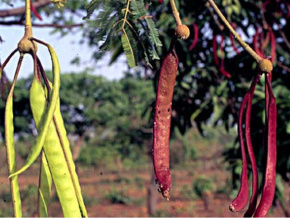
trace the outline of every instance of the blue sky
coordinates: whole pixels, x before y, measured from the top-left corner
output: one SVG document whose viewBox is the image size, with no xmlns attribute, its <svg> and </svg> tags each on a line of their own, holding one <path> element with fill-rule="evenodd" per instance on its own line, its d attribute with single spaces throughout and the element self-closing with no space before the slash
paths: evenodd
<svg viewBox="0 0 290 218">
<path fill-rule="evenodd" d="M 110 56 L 108 55 L 101 61 L 97 64 L 91 59 L 92 52 L 86 44 L 80 45 L 78 43 L 81 37 L 81 33 L 75 33 L 75 31 L 65 37 L 61 37 L 57 34 L 51 35 L 52 28 L 44 28 L 34 27 L 33 31 L 34 37 L 42 40 L 52 45 L 58 55 L 59 61 L 61 64 L 61 70 L 63 73 L 70 72 L 80 72 L 87 68 L 93 68 L 92 73 L 96 75 L 102 75 L 110 79 L 118 79 L 122 77 L 124 72 L 127 68 L 126 60 L 124 56 L 119 58 L 118 63 L 115 64 L 109 67 L 107 65 Z M 20 26 L 0 26 L 0 34 L 5 43 L 0 44 L 0 57 L 2 63 L 6 58 L 16 47 L 24 32 L 24 27 Z M 51 69 L 51 63 L 49 54 L 45 46 L 39 45 L 38 55 L 42 62 L 45 69 Z M 20 72 L 20 77 L 27 77 L 33 70 L 32 58 L 28 55 L 26 55 Z M 17 53 L 5 69 L 5 71 L 10 79 L 12 79 L 14 74 L 19 55 Z M 81 55 L 81 66 L 71 65 L 71 60 L 78 56 Z M 38 23 L 46 23 L 50 22 L 43 17 L 45 21 L 39 21 Z M 0 8 L 4 6 L 0 4 Z M 16 7 L 19 7 L 17 3 Z"/>
</svg>

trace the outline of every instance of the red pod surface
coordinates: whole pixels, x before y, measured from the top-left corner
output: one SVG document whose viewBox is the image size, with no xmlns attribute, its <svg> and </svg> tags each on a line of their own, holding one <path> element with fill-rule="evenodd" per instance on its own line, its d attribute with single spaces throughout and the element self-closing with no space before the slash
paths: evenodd
<svg viewBox="0 0 290 218">
<path fill-rule="evenodd" d="M 30 8 L 31 10 L 35 16 L 36 17 L 40 20 L 42 20 L 42 18 L 33 5 L 32 1 L 30 1 Z"/>
<path fill-rule="evenodd" d="M 234 212 L 242 210 L 246 205 L 247 204 L 249 191 L 248 190 L 248 184 L 247 165 L 247 160 L 245 147 L 244 142 L 242 126 L 243 115 L 244 109 L 249 99 L 249 93 L 246 93 L 240 107 L 238 125 L 239 138 L 240 142 L 242 157 L 242 166 L 241 181 L 241 185 L 237 197 L 230 203 L 229 208 L 232 212 Z"/>
<path fill-rule="evenodd" d="M 217 50 L 218 49 L 217 46 L 217 35 L 215 35 L 214 34 L 212 43 L 213 49 L 213 55 L 214 61 L 216 65 L 219 69 L 220 72 L 225 76 L 229 78 L 231 77 L 231 74 L 227 72 L 224 68 L 224 58 L 221 58 L 221 63 L 219 63 L 218 55 Z M 220 48 L 219 48 L 222 54 L 224 51 L 224 46 L 223 44 L 224 40 L 224 36 L 221 36 L 221 40 L 220 44 L 221 44 Z"/>
<path fill-rule="evenodd" d="M 198 27 L 194 22 L 193 26 L 194 30 L 194 38 L 192 43 L 189 48 L 189 51 L 192 51 L 195 47 L 197 45 L 199 32 L 198 33 L 199 29 L 198 31 Z"/>
<path fill-rule="evenodd" d="M 264 185 L 261 199 L 257 208 L 255 212 L 254 217 L 265 217 L 272 205 L 275 193 L 276 171 L 277 154 L 276 147 L 276 131 L 277 123 L 276 125 L 277 115 L 276 100 L 272 91 L 270 82 L 271 78 L 270 73 L 266 77 L 266 90 L 269 96 L 269 101 L 266 105 L 267 131 L 267 160 L 265 176 L 265 181 Z"/>
<path fill-rule="evenodd" d="M 156 97 L 156 101 L 154 121 L 153 146 L 153 156 L 154 168 L 157 181 L 159 185 L 160 190 L 162 194 L 165 198 L 169 199 L 170 195 L 171 181 L 171 176 L 169 170 L 169 142 L 170 134 L 171 114 L 172 96 L 173 98 L 174 87 L 178 66 L 178 58 L 174 50 L 172 49 L 163 61 L 159 77 L 157 92 Z"/>
<path fill-rule="evenodd" d="M 250 132 L 250 116 L 252 100 L 254 93 L 256 85 L 260 79 L 260 75 L 256 75 L 253 79 L 249 90 L 244 97 L 243 101 L 242 101 L 239 113 L 238 127 L 240 143 L 241 147 L 242 159 L 243 164 L 241 178 L 241 184 L 238 195 L 232 202 L 229 206 L 229 209 L 234 212 L 242 210 L 246 205 L 248 200 L 249 192 L 248 180 L 247 169 L 247 161 L 245 145 L 244 144 L 243 131 L 242 127 L 243 123 L 243 117 L 244 109 L 247 105 L 246 113 L 245 124 L 245 134 L 247 147 L 251 161 L 252 166 L 253 170 L 253 195 L 251 199 L 250 208 L 249 214 L 253 210 L 255 210 L 256 202 L 256 196 L 257 188 L 256 190 L 257 180 L 257 168 L 253 151 L 252 146 Z"/>
<path fill-rule="evenodd" d="M 258 42 L 260 34 L 259 31 L 260 33 L 259 29 L 256 29 L 256 32 L 253 37 L 253 44 L 254 50 L 259 56 L 264 57 L 264 55 L 263 51 L 261 47 L 263 46 L 261 44 L 260 46 Z"/>
<path fill-rule="evenodd" d="M 236 46 L 234 41 L 234 37 L 232 33 L 230 33 L 229 36 L 232 47 L 234 51 L 238 54 L 240 54 L 240 52 Z"/>
<path fill-rule="evenodd" d="M 252 101 L 256 85 L 260 79 L 261 75 L 259 74 L 258 74 L 253 81 L 252 85 L 249 91 L 250 95 L 246 112 L 245 131 L 245 133 L 247 148 L 251 163 L 252 169 L 252 194 L 248 209 L 245 213 L 244 217 L 252 217 L 255 211 L 257 203 L 258 195 L 258 173 L 256 161 L 253 149 L 251 137 L 250 123 L 251 117 L 251 113 Z"/>
<path fill-rule="evenodd" d="M 269 30 L 270 32 L 271 49 L 271 60 L 273 64 L 276 60 L 276 40 L 273 30 Z"/>
</svg>

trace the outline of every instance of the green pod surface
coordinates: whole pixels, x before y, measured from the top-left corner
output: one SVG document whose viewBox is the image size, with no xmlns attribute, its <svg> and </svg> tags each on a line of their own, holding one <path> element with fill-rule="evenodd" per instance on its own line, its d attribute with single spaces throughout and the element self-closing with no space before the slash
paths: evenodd
<svg viewBox="0 0 290 218">
<path fill-rule="evenodd" d="M 13 115 L 13 97 L 14 83 L 12 86 L 6 102 L 5 113 L 5 141 L 7 156 L 8 168 L 9 174 L 15 172 L 16 168 L 15 152 L 14 141 L 14 136 Z M 10 187 L 13 201 L 14 216 L 17 217 L 22 217 L 21 201 L 18 182 L 18 176 L 14 176 L 16 177 L 10 178 Z"/>
<path fill-rule="evenodd" d="M 76 171 L 75 166 L 72 155 L 69 142 L 63 120 L 60 110 L 59 104 L 59 102 L 55 111 L 54 122 L 60 141 L 66 160 L 70 173 L 73 183 L 81 211 L 83 217 L 88 217 L 85 205 L 83 199 L 81 191 L 81 189 L 78 177 Z"/>
<path fill-rule="evenodd" d="M 7 98 L 5 110 L 5 143 L 7 156 L 8 170 L 9 174 L 10 174 L 16 171 L 15 145 L 14 144 L 14 135 L 13 114 L 13 94 L 17 79 L 19 71 L 20 68 L 22 63 L 23 58 L 22 54 L 19 59 L 16 71 L 12 85 Z M 22 217 L 22 211 L 20 193 L 19 191 L 18 176 L 16 176 L 12 178 L 8 178 L 10 179 L 10 185 L 14 215 L 16 217 Z"/>
<path fill-rule="evenodd" d="M 69 141 L 67 137 L 67 133 L 65 127 L 63 119 L 61 114 L 60 107 L 59 98 L 58 101 L 53 120 L 54 124 L 56 128 L 59 139 L 65 156 L 66 160 L 70 173 L 72 179 L 76 194 L 79 204 L 80 210 L 81 208 L 82 217 L 88 217 L 85 205 L 83 199 L 81 191 L 81 189 L 78 177 L 76 171 L 75 165 L 74 163 Z M 53 85 L 49 82 L 50 88 Z"/>
<path fill-rule="evenodd" d="M 53 122 L 51 122 L 48 129 L 48 133 L 45 138 L 45 142 L 43 148 L 48 164 L 56 190 L 62 209 L 64 217 L 81 217 L 81 214 L 78 201 L 70 173 L 63 150 L 61 146 L 59 138 L 57 133 L 56 128 Z M 39 80 L 35 77 L 34 77 L 30 91 L 30 103 L 34 119 L 37 126 L 44 119 L 44 115 L 46 111 L 46 103 L 45 94 L 42 86 Z M 59 99 L 57 105 L 59 108 Z"/>
<path fill-rule="evenodd" d="M 38 193 L 39 191 L 38 200 L 38 213 L 39 217 L 48 217 L 48 206 L 51 193 L 52 178 L 48 164 L 45 154 L 42 151 L 41 163 L 41 167 L 39 183 L 39 188 Z"/>
<path fill-rule="evenodd" d="M 58 59 L 56 54 L 54 50 L 51 46 L 47 44 L 48 49 L 50 53 L 52 62 L 53 82 L 52 96 L 47 108 L 44 108 L 45 110 L 41 123 L 38 130 L 39 132 L 35 145 L 31 148 L 31 151 L 28 156 L 25 164 L 21 169 L 14 173 L 9 176 L 12 177 L 21 173 L 31 166 L 31 165 L 37 158 L 40 154 L 43 147 L 50 124 L 52 122 L 54 113 L 59 96 L 60 80 L 60 69 Z"/>
</svg>

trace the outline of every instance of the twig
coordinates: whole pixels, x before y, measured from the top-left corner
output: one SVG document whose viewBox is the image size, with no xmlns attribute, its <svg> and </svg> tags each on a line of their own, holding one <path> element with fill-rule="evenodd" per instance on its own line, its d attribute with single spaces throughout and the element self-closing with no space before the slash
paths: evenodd
<svg viewBox="0 0 290 218">
<path fill-rule="evenodd" d="M 81 27 L 85 24 L 82 23 L 76 24 L 70 24 L 72 25 L 66 24 L 68 25 L 64 24 L 63 25 L 59 24 L 39 24 L 33 23 L 31 24 L 35 27 L 40 27 L 40 28 L 44 27 L 61 28 L 67 28 L 69 29 L 77 27 Z M 22 25 L 25 23 L 22 21 L 10 21 L 4 22 L 6 21 L 0 21 L 0 25 L 8 26 L 13 25 Z"/>
<path fill-rule="evenodd" d="M 205 5 L 208 9 L 210 13 L 216 24 L 220 30 L 221 31 L 225 30 L 224 29 L 224 27 L 219 21 L 216 17 L 212 10 L 211 9 L 210 4 L 207 2 Z"/>
<path fill-rule="evenodd" d="M 176 7 L 174 0 L 170 0 L 170 3 L 173 15 L 174 18 L 177 26 L 182 25 L 182 24 L 179 13 Z"/>
<path fill-rule="evenodd" d="M 284 32 L 279 28 L 279 30 L 280 34 L 283 39 L 284 42 L 290 51 L 290 43 L 287 38 Z"/>
<path fill-rule="evenodd" d="M 26 27 L 33 25 L 31 23 L 31 11 L 30 4 L 31 4 L 30 0 L 25 0 L 25 27 Z"/>
<path fill-rule="evenodd" d="M 290 73 L 290 68 L 282 64 L 281 62 L 277 61 L 277 65 L 286 71 Z"/>
</svg>

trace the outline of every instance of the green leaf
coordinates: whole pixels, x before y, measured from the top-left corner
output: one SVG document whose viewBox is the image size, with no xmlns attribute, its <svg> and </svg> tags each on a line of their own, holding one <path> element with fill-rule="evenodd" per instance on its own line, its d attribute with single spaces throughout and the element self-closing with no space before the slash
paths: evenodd
<svg viewBox="0 0 290 218">
<path fill-rule="evenodd" d="M 117 30 L 120 28 L 118 28 L 121 24 L 122 23 L 118 23 L 118 24 L 114 26 L 114 28 L 112 27 L 109 31 L 104 42 L 100 47 L 101 52 L 104 52 L 109 49 L 109 48 L 113 41 L 115 35 L 117 35 Z"/>
<path fill-rule="evenodd" d="M 162 46 L 162 44 L 159 38 L 159 35 L 156 27 L 155 24 L 152 19 L 146 18 L 144 19 L 146 20 L 149 31 L 149 39 L 153 45 L 158 46 L 156 47 L 161 46 Z"/>
<path fill-rule="evenodd" d="M 86 7 L 87 12 L 87 16 L 83 17 L 83 19 L 90 19 L 90 17 L 96 8 L 98 8 L 98 7 L 102 2 L 102 0 L 92 0 Z"/>
<path fill-rule="evenodd" d="M 123 33 L 121 37 L 121 40 L 122 44 L 127 60 L 129 67 L 135 67 L 137 63 L 136 56 L 138 55 L 136 55 L 138 51 L 135 43 L 134 40 L 132 33 L 126 27 L 124 30 L 123 28 Z"/>
<path fill-rule="evenodd" d="M 138 19 L 146 15 L 146 11 L 143 0 L 138 0 L 140 1 L 134 0 L 132 0 L 130 6 L 133 17 L 133 19 L 137 20 Z"/>
<path fill-rule="evenodd" d="M 149 50 L 150 57 L 154 60 L 160 60 L 160 58 L 157 53 L 157 52 L 154 47 L 150 47 Z"/>
</svg>

